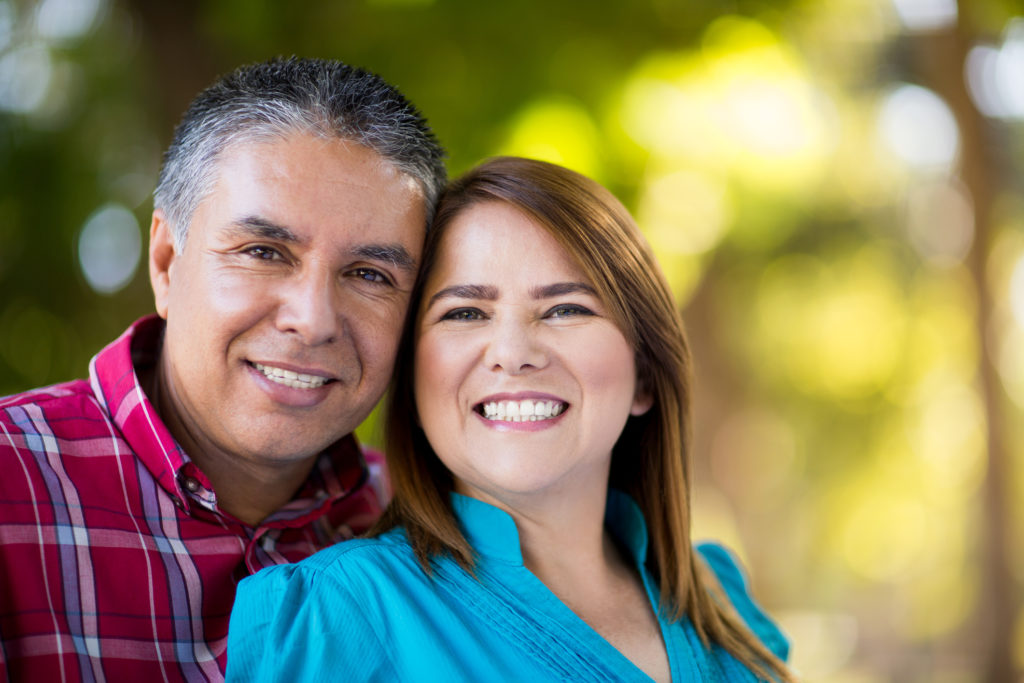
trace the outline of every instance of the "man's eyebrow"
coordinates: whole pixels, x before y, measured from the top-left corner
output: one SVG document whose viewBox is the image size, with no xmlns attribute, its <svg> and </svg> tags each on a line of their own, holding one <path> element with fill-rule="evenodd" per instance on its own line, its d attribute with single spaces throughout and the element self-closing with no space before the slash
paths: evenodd
<svg viewBox="0 0 1024 683">
<path fill-rule="evenodd" d="M 258 238 L 296 244 L 304 241 L 291 230 L 270 220 L 257 216 L 248 216 L 230 223 L 228 229 L 234 232 L 247 234 Z M 417 264 L 406 248 L 399 244 L 364 244 L 356 247 L 353 251 L 354 255 L 360 258 L 389 263 L 398 268 L 410 272 L 415 272 Z"/>
<path fill-rule="evenodd" d="M 417 268 L 417 262 L 401 244 L 365 244 L 355 247 L 354 254 L 359 257 L 370 260 L 389 263 L 402 270 L 410 272 L 415 272 Z"/>
<path fill-rule="evenodd" d="M 535 299 L 545 299 L 564 295 L 568 294 L 581 293 L 597 296 L 597 292 L 591 285 L 581 282 L 562 282 L 531 289 L 530 294 Z"/>
<path fill-rule="evenodd" d="M 264 239 L 292 243 L 297 243 L 301 242 L 300 238 L 290 229 L 258 216 L 249 216 L 234 221 L 227 227 L 231 231 L 250 235 Z"/>
<path fill-rule="evenodd" d="M 498 291 L 496 287 L 487 285 L 459 284 L 447 287 L 441 290 L 432 295 L 428 303 L 428 307 L 433 306 L 436 301 L 445 298 L 454 298 L 477 299 L 492 301 L 498 299 Z"/>
</svg>

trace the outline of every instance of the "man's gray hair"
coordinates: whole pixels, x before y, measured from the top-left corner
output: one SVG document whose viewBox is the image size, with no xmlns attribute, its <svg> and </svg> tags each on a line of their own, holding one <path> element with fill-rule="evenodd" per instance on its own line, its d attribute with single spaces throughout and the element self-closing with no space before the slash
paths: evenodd
<svg viewBox="0 0 1024 683">
<path fill-rule="evenodd" d="M 446 181 L 443 151 L 422 115 L 392 86 L 376 75 L 334 60 L 291 58 L 244 66 L 219 79 L 195 98 L 175 130 L 174 139 L 166 152 L 154 196 L 154 207 L 163 210 L 172 230 L 176 249 L 180 252 L 184 245 L 188 228 L 198 204 L 214 189 L 220 156 L 233 145 L 281 138 L 294 133 L 350 140 L 368 147 L 419 183 L 425 198 L 428 224 L 433 215 L 434 205 Z"/>
</svg>

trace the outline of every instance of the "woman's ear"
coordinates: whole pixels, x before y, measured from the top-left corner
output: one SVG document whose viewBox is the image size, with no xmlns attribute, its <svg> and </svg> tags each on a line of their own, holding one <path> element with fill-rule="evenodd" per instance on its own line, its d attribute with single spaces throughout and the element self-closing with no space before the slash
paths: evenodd
<svg viewBox="0 0 1024 683">
<path fill-rule="evenodd" d="M 653 405 L 654 399 L 650 391 L 643 386 L 640 382 L 638 382 L 630 412 L 631 416 L 639 416 L 648 412 Z"/>
</svg>

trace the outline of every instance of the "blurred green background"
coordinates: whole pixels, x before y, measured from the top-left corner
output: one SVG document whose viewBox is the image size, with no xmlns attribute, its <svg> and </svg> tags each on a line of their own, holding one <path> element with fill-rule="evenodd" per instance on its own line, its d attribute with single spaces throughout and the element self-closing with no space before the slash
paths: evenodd
<svg viewBox="0 0 1024 683">
<path fill-rule="evenodd" d="M 807 680 L 841 683 L 1015 681 L 1024 669 L 1024 543 L 1020 542 L 1024 389 L 1024 5 L 1006 0 L 838 0 L 748 1 L 471 0 L 177 0 L 0 0 L 0 395 L 85 375 L 90 356 L 153 306 L 142 257 L 161 152 L 189 99 L 222 71 L 280 54 L 334 57 L 376 71 L 399 87 L 424 111 L 449 153 L 453 176 L 489 154 L 514 153 L 561 162 L 605 182 L 634 212 L 666 269 L 686 318 L 698 369 L 696 396 L 696 536 L 717 536 L 737 549 L 751 571 L 754 590 L 792 637 L 794 664 Z M 373 424 L 360 433 L 376 442 Z"/>
</svg>

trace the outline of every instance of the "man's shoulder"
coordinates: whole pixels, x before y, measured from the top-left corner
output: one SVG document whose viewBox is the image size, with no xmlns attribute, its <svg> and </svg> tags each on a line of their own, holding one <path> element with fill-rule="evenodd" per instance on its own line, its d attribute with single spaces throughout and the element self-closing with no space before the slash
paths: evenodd
<svg viewBox="0 0 1024 683">
<path fill-rule="evenodd" d="M 48 386 L 0 398 L 0 468 L 8 468 L 13 464 L 12 458 L 28 462 L 71 453 L 82 455 L 96 454 L 107 449 L 112 435 L 116 433 L 104 408 L 94 395 L 87 380 L 76 380 L 69 382 Z M 8 481 L 1 487 L 6 487 L 12 483 Z"/>
<path fill-rule="evenodd" d="M 87 380 L 77 379 L 71 381 L 32 389 L 16 394 L 0 397 L 0 423 L 7 427 L 12 427 L 17 431 L 23 431 L 27 425 L 26 420 L 51 417 L 63 419 L 101 412 L 100 407 Z"/>
</svg>

